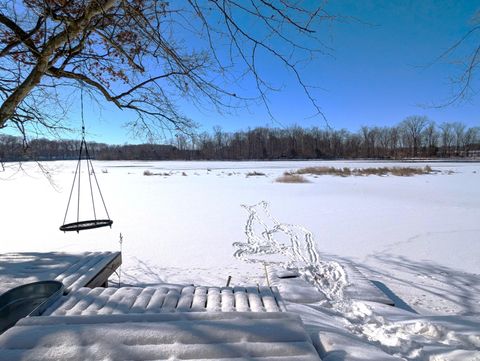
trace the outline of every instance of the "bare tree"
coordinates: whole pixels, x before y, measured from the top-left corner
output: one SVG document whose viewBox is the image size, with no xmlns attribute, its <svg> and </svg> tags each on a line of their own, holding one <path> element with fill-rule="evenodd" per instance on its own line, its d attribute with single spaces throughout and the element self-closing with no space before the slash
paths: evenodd
<svg viewBox="0 0 480 361">
<path fill-rule="evenodd" d="M 444 155 L 446 156 L 450 155 L 450 151 L 453 145 L 453 144 L 455 137 L 454 131 L 452 123 L 444 122 L 439 126 L 441 133 L 441 137 Z"/>
<path fill-rule="evenodd" d="M 400 140 L 400 131 L 398 126 L 394 126 L 389 129 L 390 142 L 391 156 L 395 158 L 398 156 L 398 151 Z"/>
<path fill-rule="evenodd" d="M 461 148 L 464 143 L 465 128 L 466 128 L 465 124 L 458 122 L 454 122 L 452 125 L 455 137 L 455 155 L 458 156 Z"/>
<path fill-rule="evenodd" d="M 475 144 L 477 144 L 477 147 L 480 142 L 480 127 L 473 127 L 468 129 L 465 133 L 463 147 L 465 154 L 465 156 L 469 156 L 469 154 L 471 147 Z"/>
<path fill-rule="evenodd" d="M 361 126 L 361 134 L 363 138 L 364 154 L 365 157 L 370 158 L 375 157 L 378 150 L 379 142 L 379 135 L 380 131 L 379 128 L 375 127 Z"/>
<path fill-rule="evenodd" d="M 294 75 L 316 112 L 320 113 L 309 86 L 301 76 L 300 63 L 326 50 L 315 32 L 318 22 L 334 18 L 325 11 L 323 2 L 313 3 L 285 0 L 280 1 L 254 0 L 246 2 L 233 0 L 187 0 L 172 2 L 161 0 L 0 0 L 0 129 L 10 123 L 14 125 L 24 134 L 34 127 L 53 130 L 66 128 L 65 115 L 68 109 L 62 106 L 66 101 L 65 91 L 72 87 L 83 87 L 94 98 L 114 104 L 117 108 L 134 112 L 136 116 L 130 125 L 136 131 L 154 135 L 160 130 L 186 131 L 194 125 L 176 106 L 178 98 L 188 99 L 197 105 L 222 110 L 244 105 L 251 100 L 262 100 L 269 111 L 267 95 L 275 86 L 268 83 L 262 75 L 260 63 L 266 58 L 275 59 Z M 247 76 L 256 84 L 257 96 L 238 93 L 236 85 Z"/>
<path fill-rule="evenodd" d="M 404 134 L 405 141 L 411 152 L 411 156 L 415 157 L 418 155 L 418 151 L 422 144 L 422 134 L 429 121 L 426 116 L 410 116 L 403 120 L 400 126 Z"/>
<path fill-rule="evenodd" d="M 423 137 L 425 141 L 426 151 L 426 156 L 430 157 L 435 155 L 437 151 L 438 145 L 438 138 L 439 136 L 434 122 L 430 121 L 428 125 L 425 128 L 423 132 Z"/>
</svg>

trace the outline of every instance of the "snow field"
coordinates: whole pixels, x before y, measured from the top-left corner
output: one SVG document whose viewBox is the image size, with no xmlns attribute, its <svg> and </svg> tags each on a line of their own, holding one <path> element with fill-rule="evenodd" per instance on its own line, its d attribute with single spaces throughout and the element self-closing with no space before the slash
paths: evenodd
<svg viewBox="0 0 480 361">
<path fill-rule="evenodd" d="M 231 244 L 246 241 L 245 228 L 249 213 L 241 205 L 253 205 L 263 201 L 269 202 L 270 212 L 281 222 L 301 226 L 311 232 L 319 252 L 351 260 L 369 276 L 382 282 L 417 311 L 435 314 L 477 314 L 480 307 L 479 291 L 480 255 L 480 165 L 473 163 L 427 163 L 444 173 L 410 177 L 309 177 L 311 184 L 275 184 L 274 179 L 285 171 L 310 166 L 364 167 L 381 166 L 385 163 L 339 162 L 93 162 L 111 216 L 114 221 L 113 227 L 76 233 L 62 233 L 57 229 L 62 223 L 75 166 L 75 161 L 45 163 L 58 189 L 52 187 L 34 164 L 24 163 L 27 174 L 20 172 L 12 176 L 13 168 L 0 175 L 0 198 L 5 206 L 0 208 L 1 230 L 0 251 L 59 251 L 72 252 L 106 250 L 119 251 L 119 232 L 124 236 L 122 282 L 135 285 L 171 282 L 223 286 L 230 274 L 233 285 L 265 283 L 264 270 L 261 265 L 248 264 L 232 256 L 236 250 Z M 81 214 L 88 218 L 89 200 L 87 189 L 83 187 Z M 173 174 L 170 176 L 143 176 L 145 169 Z M 247 172 L 256 171 L 266 173 L 266 177 L 246 177 Z M 388 166 L 413 165 L 408 163 L 388 164 Z M 426 163 L 412 164 L 423 167 Z"/>
<path fill-rule="evenodd" d="M 480 308 L 480 226 L 480 165 L 473 163 L 428 163 L 438 174 L 409 177 L 360 177 L 308 176 L 309 184 L 280 184 L 273 181 L 284 172 L 308 166 L 367 167 L 386 165 L 381 163 L 341 162 L 95 162 L 97 175 L 114 223 L 113 230 L 103 229 L 78 234 L 63 234 L 59 231 L 73 174 L 75 162 L 53 162 L 48 164 L 59 191 L 55 191 L 35 167 L 26 165 L 28 175 L 20 173 L 9 179 L 8 169 L 0 188 L 0 197 L 9 207 L 1 207 L 0 219 L 4 220 L 0 251 L 70 251 L 119 250 L 118 233 L 124 235 L 122 283 L 143 286 L 168 282 L 221 287 L 231 274 L 233 285 L 267 284 L 263 263 L 274 262 L 299 269 L 305 279 L 317 285 L 325 294 L 331 307 L 319 306 L 315 318 L 331 312 L 354 336 L 392 355 L 414 360 L 476 360 L 480 346 L 478 319 Z M 349 300 L 342 292 L 348 281 L 340 266 L 342 259 L 351 261 L 370 278 L 381 282 L 394 294 L 423 316 L 404 316 L 403 320 L 376 305 Z M 262 201 L 267 202 L 274 218 L 267 213 L 259 215 L 262 206 L 252 207 Z M 231 302 L 241 306 L 249 302 L 232 294 Z M 400 163 L 387 166 L 425 166 L 426 163 Z M 266 176 L 246 177 L 247 172 L 263 172 Z M 338 260 L 337 264 L 323 261 L 325 254 Z M 146 169 L 166 175 L 143 176 Z M 442 320 L 439 315 L 458 315 Z M 81 203 L 82 210 L 89 206 Z"/>
</svg>

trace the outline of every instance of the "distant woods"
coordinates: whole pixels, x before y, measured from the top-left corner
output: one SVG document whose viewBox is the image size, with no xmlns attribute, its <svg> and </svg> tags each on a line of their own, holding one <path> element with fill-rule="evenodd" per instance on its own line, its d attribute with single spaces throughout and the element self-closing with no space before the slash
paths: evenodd
<svg viewBox="0 0 480 361">
<path fill-rule="evenodd" d="M 191 136 L 180 134 L 166 144 L 110 145 L 99 143 L 89 143 L 89 149 L 95 159 L 102 160 L 266 160 L 289 159 L 336 159 L 340 158 L 389 159 L 418 158 L 480 157 L 480 127 L 468 127 L 459 122 L 449 122 L 437 124 L 425 117 L 412 116 L 393 127 L 373 127 L 363 126 L 356 132 L 345 130 L 326 130 L 315 127 L 303 128 L 296 126 L 284 129 L 260 127 L 245 131 L 227 132 L 216 126 L 212 132 L 206 132 Z M 0 161 L 39 160 L 54 160 L 75 159 L 78 155 L 80 143 L 75 140 L 58 140 L 34 139 L 24 145 L 23 138 L 0 134 Z"/>
</svg>

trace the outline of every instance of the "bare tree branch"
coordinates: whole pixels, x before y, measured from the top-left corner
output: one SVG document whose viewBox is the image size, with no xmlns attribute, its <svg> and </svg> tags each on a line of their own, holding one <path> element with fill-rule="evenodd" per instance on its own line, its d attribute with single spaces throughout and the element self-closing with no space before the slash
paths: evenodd
<svg viewBox="0 0 480 361">
<path fill-rule="evenodd" d="M 184 116 L 175 104 L 177 99 L 185 99 L 197 106 L 224 112 L 243 108 L 251 102 L 261 101 L 273 119 L 274 113 L 269 104 L 269 94 L 280 87 L 265 78 L 258 64 L 259 57 L 267 56 L 280 62 L 295 79 L 317 114 L 323 115 L 312 92 L 314 88 L 305 81 L 299 64 L 316 56 L 328 54 L 330 49 L 322 43 L 315 27 L 319 21 L 336 20 L 324 8 L 323 2 L 317 5 L 290 0 L 273 1 L 265 0 L 219 0 L 215 1 L 183 0 L 173 3 L 162 0 L 87 0 L 83 1 L 25 0 L 14 1 L 0 0 L 0 63 L 0 128 L 12 123 L 23 135 L 32 127 L 44 127 L 51 130 L 68 128 L 63 120 L 54 118 L 38 99 L 43 95 L 48 102 L 51 95 L 69 87 L 82 87 L 94 92 L 105 101 L 113 103 L 116 107 L 136 114 L 137 119 L 129 122 L 152 136 L 164 127 L 174 131 L 188 132 L 194 125 L 193 121 Z M 254 82 L 255 86 L 243 91 L 241 86 L 244 80 Z M 59 95 L 58 107 L 63 103 Z"/>
</svg>

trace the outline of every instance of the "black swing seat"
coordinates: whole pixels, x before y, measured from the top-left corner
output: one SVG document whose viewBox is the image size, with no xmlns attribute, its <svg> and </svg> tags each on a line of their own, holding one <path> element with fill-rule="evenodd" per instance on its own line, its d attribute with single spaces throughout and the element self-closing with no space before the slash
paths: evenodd
<svg viewBox="0 0 480 361">
<path fill-rule="evenodd" d="M 104 227 L 108 226 L 111 227 L 113 223 L 113 221 L 109 219 L 99 219 L 95 220 L 89 220 L 70 223 L 65 224 L 60 227 L 60 230 L 66 232 L 70 231 L 74 231 L 79 232 L 79 231 L 91 229 Z"/>
</svg>

